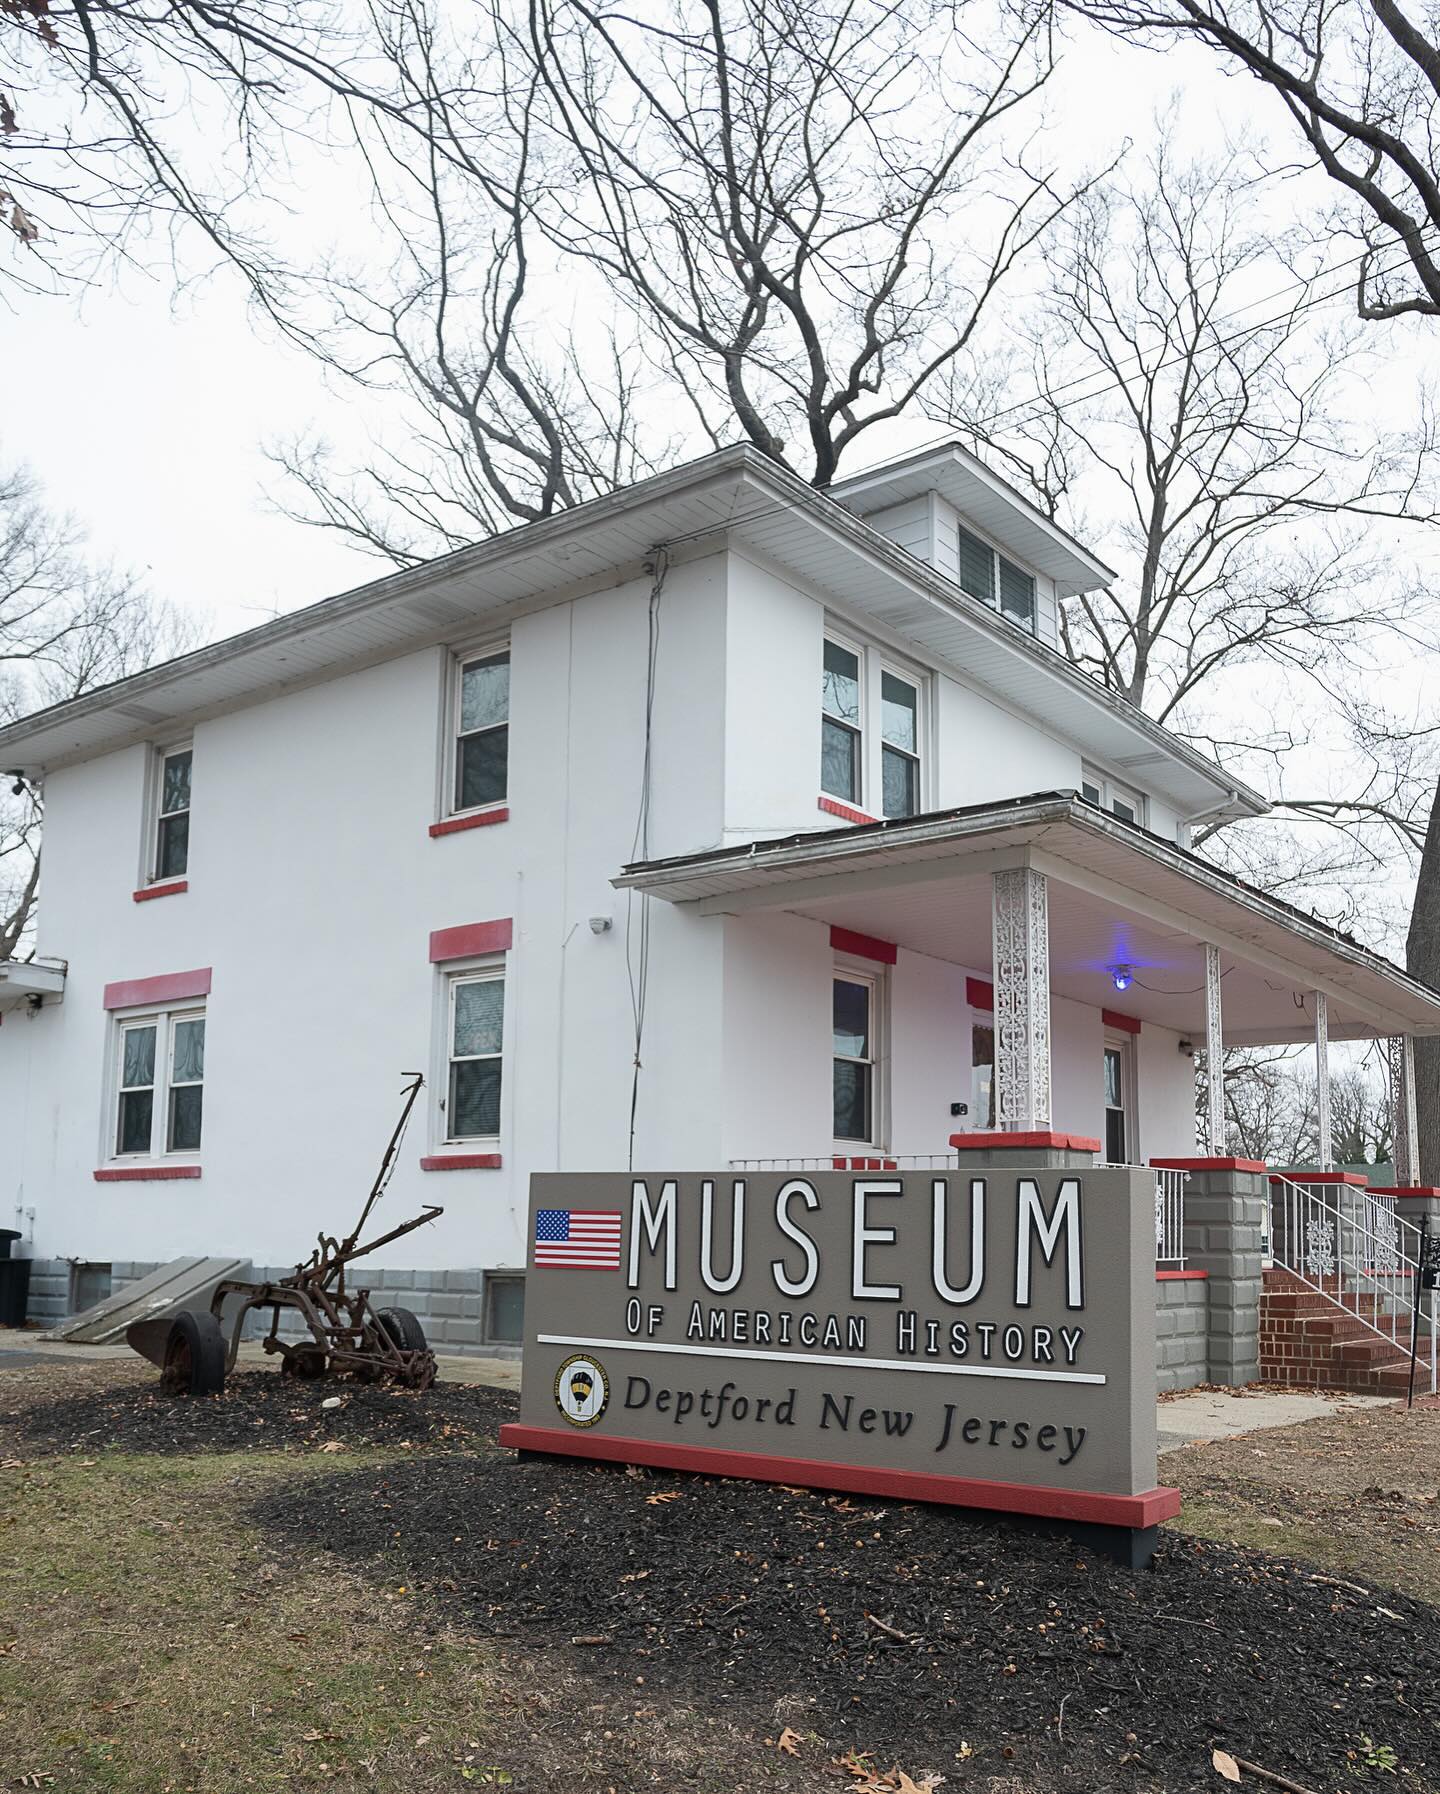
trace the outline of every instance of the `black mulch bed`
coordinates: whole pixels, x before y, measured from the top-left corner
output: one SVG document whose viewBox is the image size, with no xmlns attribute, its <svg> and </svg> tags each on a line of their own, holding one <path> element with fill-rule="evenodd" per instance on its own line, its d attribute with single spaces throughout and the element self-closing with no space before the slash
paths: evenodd
<svg viewBox="0 0 1440 1794">
<path fill-rule="evenodd" d="M 721 1703 L 767 1732 L 781 1724 L 949 1778 L 947 1786 L 986 1786 L 983 1771 L 1025 1776 L 1033 1789 L 1222 1789 L 1210 1759 L 1213 1744 L 1318 1791 L 1440 1785 L 1440 1611 L 1391 1592 L 1360 1595 L 1270 1556 L 1169 1536 L 1148 1571 L 1134 1574 L 1064 1542 L 941 1510 L 697 1477 L 463 1453 L 307 1481 L 303 1494 L 276 1490 L 255 1511 L 270 1534 L 338 1553 L 433 1600 L 433 1611 L 477 1634 L 522 1641 L 523 1650 L 565 1654 L 555 1672 L 629 1684 L 641 1699 L 667 1689 Z M 1400 1773 L 1386 1771 L 1381 1746 L 1394 1752 Z"/>
<path fill-rule="evenodd" d="M 446 1383 L 425 1394 L 344 1380 L 300 1381 L 266 1370 L 233 1373 L 222 1397 L 188 1398 L 164 1394 L 156 1377 L 71 1394 L 45 1402 L 6 1400 L 9 1391 L 0 1383 L 0 1431 L 14 1444 L 49 1450 L 76 1450 L 89 1454 L 109 1446 L 128 1452 L 163 1455 L 254 1450 L 313 1452 L 329 1440 L 341 1440 L 350 1448 L 377 1446 L 453 1449 L 493 1440 L 501 1422 L 514 1416 L 516 1397 L 506 1390 Z M 338 1395 L 343 1403 L 339 1410 L 324 1409 L 322 1402 Z"/>
</svg>

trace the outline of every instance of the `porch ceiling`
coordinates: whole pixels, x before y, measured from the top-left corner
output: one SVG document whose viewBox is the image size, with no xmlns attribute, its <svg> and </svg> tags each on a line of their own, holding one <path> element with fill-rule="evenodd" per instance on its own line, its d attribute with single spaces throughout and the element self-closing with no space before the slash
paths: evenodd
<svg viewBox="0 0 1440 1794">
<path fill-rule="evenodd" d="M 779 909 L 874 936 L 986 975 L 991 962 L 990 871 L 1026 863 L 1048 874 L 1051 986 L 1056 995 L 1116 1010 L 1204 1041 L 1204 945 L 1220 947 L 1225 1040 L 1235 1045 L 1298 1042 L 1314 1038 L 1314 990 L 1327 993 L 1331 1038 L 1360 1039 L 1398 1033 L 1440 1035 L 1440 996 L 1353 940 L 1182 851 L 1063 792 L 861 829 L 823 831 L 627 869 L 615 883 L 718 915 Z M 1123 994 L 1114 991 L 1111 967 L 1130 966 L 1135 980 Z"/>
</svg>

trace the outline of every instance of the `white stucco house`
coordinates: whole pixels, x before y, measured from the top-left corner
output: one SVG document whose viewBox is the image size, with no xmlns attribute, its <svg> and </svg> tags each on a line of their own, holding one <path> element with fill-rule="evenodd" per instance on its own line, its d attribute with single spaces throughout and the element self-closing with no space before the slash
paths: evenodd
<svg viewBox="0 0 1440 1794">
<path fill-rule="evenodd" d="M 1075 670 L 1057 648 L 1057 605 L 1111 574 L 965 450 L 950 445 L 815 491 L 748 448 L 730 448 L 592 503 L 330 599 L 0 730 L 0 770 L 44 784 L 45 844 L 37 957 L 0 968 L 0 1226 L 14 1221 L 36 1263 L 37 1313 L 58 1313 L 132 1267 L 186 1254 L 233 1254 L 285 1266 L 352 1220 L 390 1126 L 405 1073 L 424 1070 L 428 1086 L 385 1205 L 392 1220 L 439 1200 L 444 1219 L 406 1240 L 394 1281 L 447 1295 L 426 1304 L 442 1344 L 517 1338 L 528 1174 L 545 1169 L 718 1168 L 788 1160 L 954 1161 L 953 1136 L 1083 1136 L 1118 1163 L 1194 1156 L 1196 1058 L 1221 1042 L 1408 1036 L 1440 1029 L 1440 998 L 1377 955 L 1188 852 L 1198 820 L 1262 812 L 1262 798 Z"/>
</svg>

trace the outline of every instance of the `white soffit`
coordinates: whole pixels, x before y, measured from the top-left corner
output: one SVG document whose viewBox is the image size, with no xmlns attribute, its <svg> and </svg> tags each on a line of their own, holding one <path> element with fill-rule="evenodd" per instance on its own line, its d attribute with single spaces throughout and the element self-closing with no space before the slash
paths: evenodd
<svg viewBox="0 0 1440 1794">
<path fill-rule="evenodd" d="M 888 894 L 893 919 L 904 925 L 912 888 L 940 880 L 972 881 L 999 865 L 1029 864 L 1111 906 L 1117 915 L 1141 919 L 1172 941 L 1220 945 L 1226 963 L 1253 973 L 1272 971 L 1287 982 L 1276 1003 L 1265 1003 L 1257 989 L 1233 1006 L 1249 1039 L 1303 1039 L 1306 1025 L 1295 1026 L 1292 991 L 1323 989 L 1337 1005 L 1337 1030 L 1362 1036 L 1384 1033 L 1440 1034 L 1440 995 L 1357 942 L 1178 849 L 1062 793 L 904 822 L 820 831 L 751 846 L 627 867 L 614 883 L 675 902 L 695 902 L 712 915 L 779 909 L 837 920 L 886 938 L 898 936 L 878 923 Z M 957 908 L 953 959 L 973 967 L 979 937 Z M 914 904 L 915 950 L 935 951 L 921 930 L 934 926 L 923 903 Z M 1156 975 L 1157 997 L 1186 995 L 1177 983 Z M 1172 1025 L 1196 1027 L 1189 1008 Z M 1117 1008 L 1133 1004 L 1112 995 Z M 1177 977 L 1188 969 L 1177 959 Z"/>
</svg>

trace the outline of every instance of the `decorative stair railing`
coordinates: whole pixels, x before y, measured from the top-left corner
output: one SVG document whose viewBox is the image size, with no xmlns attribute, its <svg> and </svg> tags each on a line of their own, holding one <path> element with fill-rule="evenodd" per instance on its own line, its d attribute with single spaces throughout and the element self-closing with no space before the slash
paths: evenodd
<svg viewBox="0 0 1440 1794">
<path fill-rule="evenodd" d="M 1395 1197 L 1374 1194 L 1358 1186 L 1333 1183 L 1313 1184 L 1272 1173 L 1270 1180 L 1270 1257 L 1272 1262 L 1408 1358 L 1417 1342 L 1416 1390 L 1434 1394 L 1440 1386 L 1440 1366 L 1437 1362 L 1437 1292 L 1421 1288 L 1421 1228 L 1398 1216 Z"/>
</svg>

